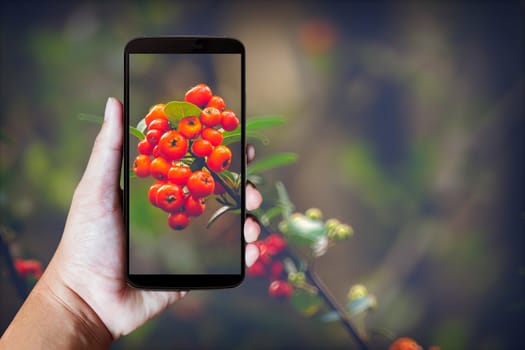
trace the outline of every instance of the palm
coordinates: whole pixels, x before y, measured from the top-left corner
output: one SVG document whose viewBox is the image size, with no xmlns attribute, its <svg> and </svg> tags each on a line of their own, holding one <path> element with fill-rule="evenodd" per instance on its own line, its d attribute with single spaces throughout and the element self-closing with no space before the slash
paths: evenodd
<svg viewBox="0 0 525 350">
<path fill-rule="evenodd" d="M 83 179 L 75 194 L 63 237 L 56 257 L 65 261 L 74 262 L 60 267 L 63 275 L 64 282 L 84 299 L 98 315 L 110 331 L 114 337 L 129 333 L 147 320 L 153 317 L 171 303 L 180 298 L 180 294 L 176 292 L 145 291 L 132 288 L 126 284 L 124 271 L 125 255 L 125 240 L 121 209 L 119 201 L 120 195 L 117 191 L 110 193 L 102 191 L 97 194 L 97 188 L 108 188 L 104 186 L 97 186 L 87 179 Z"/>
</svg>

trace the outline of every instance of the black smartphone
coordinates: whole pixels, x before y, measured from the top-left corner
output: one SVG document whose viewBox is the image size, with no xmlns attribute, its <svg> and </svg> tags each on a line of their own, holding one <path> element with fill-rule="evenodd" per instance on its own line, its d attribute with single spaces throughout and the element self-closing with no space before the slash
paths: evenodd
<svg viewBox="0 0 525 350">
<path fill-rule="evenodd" d="M 125 226 L 127 230 L 127 282 L 134 287 L 149 289 L 196 289 L 227 288 L 239 285 L 244 277 L 244 240 L 246 159 L 245 154 L 245 52 L 243 44 L 236 39 L 220 37 L 150 37 L 133 39 L 125 47 L 124 62 L 124 126 L 123 206 Z"/>
</svg>

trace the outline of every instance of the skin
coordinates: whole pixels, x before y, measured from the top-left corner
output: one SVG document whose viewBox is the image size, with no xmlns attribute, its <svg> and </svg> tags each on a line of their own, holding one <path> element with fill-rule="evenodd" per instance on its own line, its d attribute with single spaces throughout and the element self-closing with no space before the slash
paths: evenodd
<svg viewBox="0 0 525 350">
<path fill-rule="evenodd" d="M 125 235 L 121 207 L 121 195 L 119 184 L 122 144 L 122 105 L 116 98 L 109 98 L 106 106 L 104 123 L 95 141 L 86 170 L 74 193 L 62 238 L 54 255 L 46 270 L 3 335 L 0 339 L 0 348 L 13 349 L 23 348 L 84 349 L 107 349 L 113 341 L 127 334 L 157 315 L 168 306 L 183 297 L 187 292 L 171 291 L 151 291 L 135 289 L 127 285 L 125 279 Z M 248 267 L 258 258 L 258 250 L 253 244 L 260 232 L 260 227 L 252 217 L 245 222 L 246 260 Z M 246 206 L 249 211 L 258 208 L 262 201 L 262 196 L 250 183 L 246 189 Z M 247 157 L 250 161 L 255 155 L 254 147 L 248 147 Z"/>
</svg>

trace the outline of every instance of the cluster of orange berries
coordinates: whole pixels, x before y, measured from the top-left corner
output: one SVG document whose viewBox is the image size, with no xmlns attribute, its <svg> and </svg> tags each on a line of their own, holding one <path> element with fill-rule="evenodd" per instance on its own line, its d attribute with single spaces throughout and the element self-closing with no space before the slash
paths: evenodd
<svg viewBox="0 0 525 350">
<path fill-rule="evenodd" d="M 219 96 L 213 96 L 210 88 L 204 84 L 198 84 L 185 93 L 185 101 L 198 106 L 201 111 L 199 116 L 187 116 L 179 120 L 175 126 L 170 122 L 165 112 L 165 104 L 156 104 L 144 118 L 146 126 L 145 139 L 139 142 L 137 147 L 139 155 L 133 161 L 133 170 L 136 176 L 143 178 L 151 176 L 157 180 L 147 192 L 150 203 L 168 213 L 168 225 L 175 230 L 181 230 L 189 225 L 190 217 L 200 216 L 205 210 L 205 200 L 208 195 L 224 193 L 224 188 L 214 180 L 213 173 L 219 173 L 229 168 L 232 157 L 231 150 L 223 143 L 223 131 L 233 131 L 240 125 L 239 120 L 233 111 L 225 109 L 225 101 Z M 204 159 L 204 167 L 192 170 L 189 165 L 198 158 Z"/>
<path fill-rule="evenodd" d="M 248 276 L 255 277 L 268 277 L 270 281 L 268 292 L 270 296 L 285 299 L 291 297 L 293 293 L 293 286 L 288 282 L 282 278 L 285 274 L 283 262 L 275 258 L 283 253 L 287 245 L 285 240 L 279 233 L 272 233 L 263 240 L 255 242 L 255 244 L 259 250 L 259 257 L 247 270 Z"/>
</svg>

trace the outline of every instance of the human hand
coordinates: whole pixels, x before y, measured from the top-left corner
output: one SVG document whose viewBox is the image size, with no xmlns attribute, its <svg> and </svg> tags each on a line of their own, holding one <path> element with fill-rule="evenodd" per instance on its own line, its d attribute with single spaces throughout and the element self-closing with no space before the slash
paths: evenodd
<svg viewBox="0 0 525 350">
<path fill-rule="evenodd" d="M 102 127 L 95 141 L 87 167 L 82 178 L 75 191 L 62 238 L 55 254 L 39 283 L 49 296 L 53 298 L 91 327 L 105 327 L 109 333 L 110 341 L 129 333 L 158 314 L 169 305 L 183 297 L 187 293 L 180 291 L 152 291 L 136 289 L 127 285 L 125 277 L 126 242 L 121 203 L 121 191 L 119 186 L 121 163 L 123 121 L 122 116 L 122 104 L 117 100 L 111 97 L 107 103 Z M 254 186 L 248 185 L 246 191 L 247 210 L 257 209 L 263 199 Z M 255 241 L 260 231 L 260 227 L 252 217 L 245 222 L 245 235 L 247 243 Z M 258 258 L 258 249 L 249 243 L 246 248 L 246 261 L 249 266 Z M 253 148 L 248 148 L 247 157 L 250 161 L 255 154 Z M 92 333 L 104 336 L 104 332 L 99 331 Z M 99 343 L 107 343 L 103 338 Z"/>
</svg>

